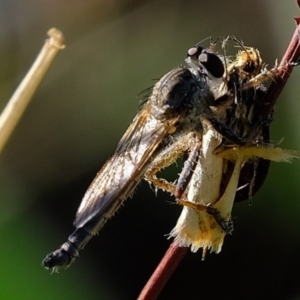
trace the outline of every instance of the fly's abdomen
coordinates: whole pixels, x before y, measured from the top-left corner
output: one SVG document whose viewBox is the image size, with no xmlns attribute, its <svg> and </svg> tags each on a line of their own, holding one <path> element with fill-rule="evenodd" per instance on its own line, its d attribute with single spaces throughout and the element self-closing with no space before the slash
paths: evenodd
<svg viewBox="0 0 300 300">
<path fill-rule="evenodd" d="M 79 250 L 83 248 L 86 243 L 92 238 L 92 235 L 87 232 L 84 228 L 77 228 L 68 238 L 68 240 L 63 244 L 62 244 L 60 248 L 46 256 L 46 257 L 43 261 L 43 266 L 48 269 L 56 268 L 61 267 L 67 268 L 71 264 L 75 258 L 79 256 Z"/>
</svg>

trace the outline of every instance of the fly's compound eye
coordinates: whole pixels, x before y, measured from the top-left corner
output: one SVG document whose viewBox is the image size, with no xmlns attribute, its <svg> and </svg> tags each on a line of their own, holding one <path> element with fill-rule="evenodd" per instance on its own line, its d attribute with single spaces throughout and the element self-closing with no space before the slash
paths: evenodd
<svg viewBox="0 0 300 300">
<path fill-rule="evenodd" d="M 191 60 L 197 60 L 199 65 L 200 65 L 208 71 L 213 77 L 217 78 L 221 78 L 223 75 L 225 70 L 224 65 L 220 58 L 215 54 L 209 52 L 204 49 L 205 48 L 199 47 L 193 47 L 188 50 L 187 57 L 190 57 Z"/>
<path fill-rule="evenodd" d="M 221 78 L 223 75 L 225 70 L 224 67 L 223 63 L 220 58 L 216 55 L 211 53 L 204 52 L 199 55 L 198 60 L 209 73 L 216 78 Z"/>
</svg>

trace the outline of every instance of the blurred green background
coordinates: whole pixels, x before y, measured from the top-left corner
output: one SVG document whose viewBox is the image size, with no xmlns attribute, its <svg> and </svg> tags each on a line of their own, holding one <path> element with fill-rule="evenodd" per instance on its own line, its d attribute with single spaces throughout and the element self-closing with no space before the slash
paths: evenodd
<svg viewBox="0 0 300 300">
<path fill-rule="evenodd" d="M 32 1 L 1 0 L 0 5 L 0 105 L 2 109 L 30 66 L 42 46 L 48 29 L 54 26 L 62 30 L 66 38 L 66 49 L 60 53 L 42 83 L 0 158 L 0 299 L 135 299 L 171 242 L 165 235 L 171 231 L 182 209 L 169 203 L 174 200 L 160 191 L 157 198 L 147 183 L 142 183 L 132 197 L 87 246 L 71 268 L 52 275 L 41 266 L 42 259 L 61 244 L 73 230 L 72 222 L 83 194 L 96 173 L 114 150 L 119 139 L 135 115 L 139 101 L 138 94 L 169 70 L 183 63 L 188 48 L 209 36 L 220 37 L 235 35 L 247 45 L 259 48 L 265 61 L 272 67 L 276 58 L 281 57 L 294 31 L 293 17 L 300 14 L 295 1 L 269 0 L 248 0 L 156 1 L 70 0 Z M 206 261 L 201 261 L 201 253 L 187 255 L 159 298 L 162 299 L 300 299 L 299 277 L 300 273 L 300 207 L 299 160 L 291 164 L 272 164 L 268 179 L 250 207 L 247 202 L 235 205 L 233 214 L 235 229 L 233 236 L 226 237 L 222 253 L 207 255 Z M 293 73 L 280 99 L 272 128 L 272 138 L 275 142 L 285 137 L 282 147 L 300 150 L 299 85 L 300 71 L 299 67 Z M 181 168 L 175 166 L 170 170 L 174 178 Z"/>
</svg>

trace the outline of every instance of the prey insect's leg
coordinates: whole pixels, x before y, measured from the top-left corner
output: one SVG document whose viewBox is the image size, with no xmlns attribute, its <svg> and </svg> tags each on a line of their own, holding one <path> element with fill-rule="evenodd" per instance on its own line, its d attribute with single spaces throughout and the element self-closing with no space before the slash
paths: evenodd
<svg viewBox="0 0 300 300">
<path fill-rule="evenodd" d="M 297 65 L 298 64 L 290 63 L 288 64 L 283 66 L 279 66 L 275 65 L 276 66 L 269 70 L 268 70 L 265 68 L 257 75 L 249 80 L 241 86 L 241 90 L 246 90 L 250 88 L 257 87 L 263 83 L 271 79 L 273 79 L 282 71 L 286 70 L 290 67 Z"/>
</svg>

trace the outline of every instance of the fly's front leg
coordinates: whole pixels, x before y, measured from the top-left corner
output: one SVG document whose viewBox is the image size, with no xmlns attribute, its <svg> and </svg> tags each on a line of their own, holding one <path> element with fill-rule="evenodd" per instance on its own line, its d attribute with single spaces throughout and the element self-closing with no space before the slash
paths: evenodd
<svg viewBox="0 0 300 300">
<path fill-rule="evenodd" d="M 145 179 L 156 187 L 170 193 L 176 197 L 176 202 L 180 205 L 189 207 L 197 211 L 203 211 L 210 215 L 212 215 L 223 230 L 227 233 L 231 233 L 233 229 L 232 222 L 225 221 L 221 216 L 218 209 L 213 207 L 194 203 L 185 199 L 185 192 L 188 186 L 197 164 L 201 153 L 201 138 L 196 134 L 190 134 L 184 139 L 174 143 L 163 151 L 153 162 L 145 175 Z M 188 158 L 184 163 L 184 166 L 178 180 L 177 185 L 175 185 L 162 178 L 157 178 L 156 173 L 170 165 L 173 164 L 182 153 L 187 150 L 188 146 L 190 151 Z"/>
<path fill-rule="evenodd" d="M 240 146 L 244 146 L 246 143 L 246 141 L 241 137 L 234 132 L 231 127 L 230 127 L 216 118 L 215 116 L 211 115 L 206 115 L 202 117 L 206 119 L 207 119 L 211 124 L 215 130 L 225 138 L 234 144 Z"/>
</svg>

